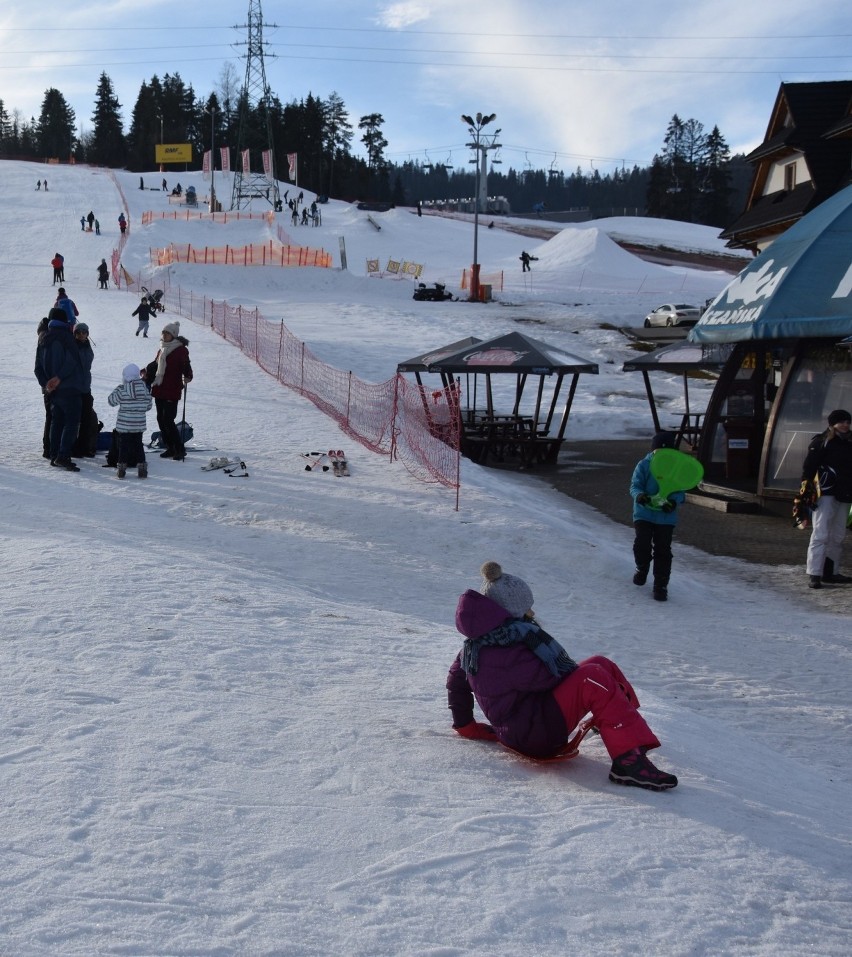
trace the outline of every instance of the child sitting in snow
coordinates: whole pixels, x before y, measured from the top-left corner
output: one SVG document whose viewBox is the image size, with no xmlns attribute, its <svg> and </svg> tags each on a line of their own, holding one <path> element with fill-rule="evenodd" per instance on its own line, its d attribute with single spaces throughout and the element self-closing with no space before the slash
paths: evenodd
<svg viewBox="0 0 852 957">
<path fill-rule="evenodd" d="M 117 478 L 125 479 L 128 460 L 137 462 L 139 478 L 147 478 L 147 466 L 142 438 L 146 427 L 146 412 L 151 409 L 153 402 L 150 392 L 140 376 L 140 368 L 132 362 L 124 367 L 122 374 L 123 382 L 108 395 L 108 405 L 119 407 L 115 429 L 118 442 L 117 458 Z"/>
<path fill-rule="evenodd" d="M 491 561 L 482 565 L 483 584 L 479 593 L 469 589 L 460 597 L 456 613 L 456 626 L 466 639 L 449 672 L 446 685 L 454 730 L 467 739 L 495 740 L 528 756 L 544 759 L 558 754 L 582 719 L 589 713 L 612 760 L 609 778 L 612 782 L 660 792 L 677 786 L 677 777 L 654 766 L 645 754 L 661 743 L 640 714 L 636 692 L 615 663 L 600 655 L 577 663 L 534 620 L 532 589 L 520 578 L 504 573 L 498 563 Z M 489 725 L 474 720 L 474 698 L 488 721 Z"/>
</svg>

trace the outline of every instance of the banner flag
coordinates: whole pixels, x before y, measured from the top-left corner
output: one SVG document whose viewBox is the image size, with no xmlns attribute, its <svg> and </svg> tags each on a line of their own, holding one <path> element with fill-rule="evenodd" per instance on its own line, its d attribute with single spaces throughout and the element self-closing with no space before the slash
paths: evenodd
<svg viewBox="0 0 852 957">
<path fill-rule="evenodd" d="M 203 153 L 202 171 L 204 180 L 209 179 L 210 175 L 211 161 L 211 152 L 208 150 Z"/>
<path fill-rule="evenodd" d="M 230 172 L 230 147 L 220 147 L 221 166 L 223 174 Z"/>
<path fill-rule="evenodd" d="M 250 172 L 250 167 L 249 150 L 247 149 L 242 151 L 242 173 L 247 176 Z"/>
<path fill-rule="evenodd" d="M 272 155 L 271 150 L 264 150 L 262 153 L 262 162 L 265 175 L 270 179 L 272 175 Z"/>
<path fill-rule="evenodd" d="M 297 153 L 288 153 L 287 156 L 289 171 L 289 179 L 294 182 L 297 182 Z"/>
</svg>

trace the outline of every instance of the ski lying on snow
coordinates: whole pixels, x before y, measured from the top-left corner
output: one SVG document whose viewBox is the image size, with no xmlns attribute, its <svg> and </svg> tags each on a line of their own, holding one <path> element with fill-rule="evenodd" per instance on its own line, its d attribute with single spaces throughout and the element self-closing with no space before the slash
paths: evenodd
<svg viewBox="0 0 852 957">
<path fill-rule="evenodd" d="M 331 462 L 334 475 L 340 477 L 349 476 L 350 474 L 345 454 L 342 450 L 329 450 L 328 457 Z"/>
<path fill-rule="evenodd" d="M 218 457 L 214 458 L 211 458 L 207 466 L 201 466 L 201 470 L 206 471 L 212 471 L 240 465 L 242 459 L 238 458 L 233 459 L 226 457 Z"/>
</svg>

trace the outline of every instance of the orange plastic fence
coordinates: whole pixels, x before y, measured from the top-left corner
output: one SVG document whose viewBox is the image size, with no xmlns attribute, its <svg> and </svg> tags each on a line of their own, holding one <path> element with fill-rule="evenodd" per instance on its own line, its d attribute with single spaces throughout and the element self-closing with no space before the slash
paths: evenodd
<svg viewBox="0 0 852 957">
<path fill-rule="evenodd" d="M 157 267 L 177 262 L 209 265 L 214 264 L 248 266 L 254 265 L 287 267 L 294 266 L 310 266 L 328 268 L 332 267 L 332 256 L 324 250 L 300 246 L 282 245 L 273 239 L 265 243 L 234 247 L 228 245 L 221 247 L 196 247 L 191 244 L 172 244 L 164 248 L 150 250 L 151 263 Z"/>
<path fill-rule="evenodd" d="M 270 211 L 263 213 L 254 213 L 237 210 L 214 213 L 187 210 L 161 211 L 148 211 L 143 213 L 141 221 L 143 226 L 149 224 L 156 219 L 162 219 L 187 221 L 196 220 L 206 220 L 222 224 L 242 220 L 264 220 L 271 225 L 275 222 L 275 214 Z"/>
<path fill-rule="evenodd" d="M 458 490 L 460 486 L 460 408 L 458 387 L 429 392 L 398 374 L 382 383 L 369 383 L 323 362 L 281 322 L 271 323 L 258 311 L 211 300 L 172 286 L 164 292 L 163 301 L 168 310 L 199 324 L 206 325 L 237 346 L 278 381 L 303 395 L 336 421 L 344 431 L 367 448 L 397 458 L 415 478 L 423 482 L 436 483 Z M 140 281 L 130 281 L 128 288 L 139 290 Z"/>
<path fill-rule="evenodd" d="M 501 271 L 496 273 L 480 273 L 479 281 L 481 285 L 489 285 L 495 290 L 503 291 L 503 279 L 504 273 Z M 468 269 L 464 269 L 462 273 L 460 287 L 462 290 L 470 288 L 470 273 Z"/>
</svg>

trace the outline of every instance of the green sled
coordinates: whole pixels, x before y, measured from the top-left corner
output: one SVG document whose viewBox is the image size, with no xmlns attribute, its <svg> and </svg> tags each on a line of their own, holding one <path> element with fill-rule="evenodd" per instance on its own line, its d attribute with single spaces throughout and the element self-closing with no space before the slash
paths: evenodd
<svg viewBox="0 0 852 957">
<path fill-rule="evenodd" d="M 689 490 L 694 488 L 703 480 L 704 470 L 700 462 L 693 457 L 673 449 L 664 448 L 656 451 L 651 459 L 650 471 L 659 486 L 659 491 L 648 504 L 651 508 L 659 509 L 672 492 Z"/>
</svg>

